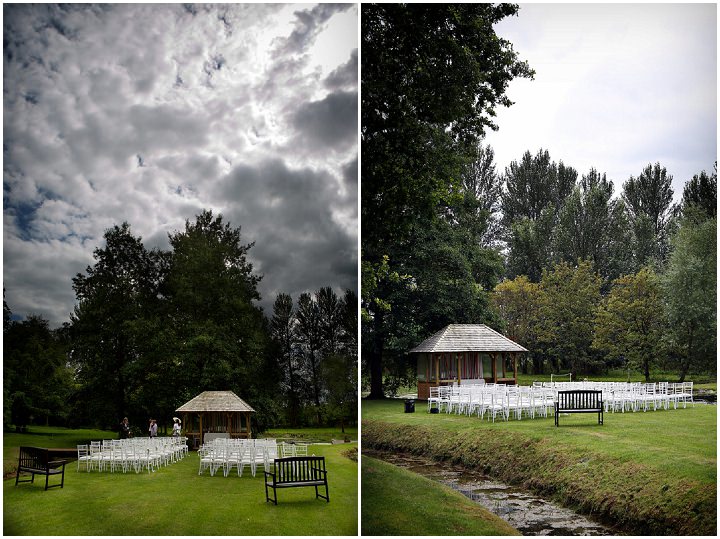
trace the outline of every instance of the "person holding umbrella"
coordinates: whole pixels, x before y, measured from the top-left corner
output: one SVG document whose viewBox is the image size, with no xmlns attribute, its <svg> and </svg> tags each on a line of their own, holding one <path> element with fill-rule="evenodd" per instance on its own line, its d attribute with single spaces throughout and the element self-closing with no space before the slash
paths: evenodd
<svg viewBox="0 0 720 539">
<path fill-rule="evenodd" d="M 174 424 L 173 427 L 173 436 L 175 437 L 179 437 L 181 433 L 181 420 L 177 417 L 173 417 Z"/>
</svg>

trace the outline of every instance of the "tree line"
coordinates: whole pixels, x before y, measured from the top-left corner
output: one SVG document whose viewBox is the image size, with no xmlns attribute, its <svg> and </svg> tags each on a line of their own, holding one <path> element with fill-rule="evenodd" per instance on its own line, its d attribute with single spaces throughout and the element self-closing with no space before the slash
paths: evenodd
<svg viewBox="0 0 720 539">
<path fill-rule="evenodd" d="M 260 298 L 257 288 L 260 278 L 246 257 L 253 244 L 242 244 L 240 230 L 205 210 L 193 222 L 187 221 L 184 230 L 169 235 L 170 250 L 147 249 L 126 223 L 105 231 L 105 245 L 94 250 L 95 263 L 72 279 L 77 302 L 69 322 L 54 331 L 41 316 L 32 315 L 21 321 L 12 321 L 10 307 L 4 303 L 4 424 L 20 426 L 35 422 L 73 426 L 113 427 L 125 416 L 142 427 L 150 416 L 168 424 L 174 410 L 204 390 L 232 390 L 256 410 L 253 427 L 258 431 L 280 423 L 296 426 L 355 421 L 352 399 L 357 395 L 347 385 L 356 381 L 357 343 L 357 296 L 349 289 L 340 299 L 329 286 L 300 296 L 296 310 L 289 295 L 279 293 L 271 320 L 256 303 Z M 281 319 L 285 324 L 285 335 L 280 329 Z"/>
<path fill-rule="evenodd" d="M 571 370 L 577 375 L 621 367 L 645 372 L 656 366 L 676 370 L 681 379 L 689 372 L 715 371 L 715 285 L 716 173 L 700 172 L 686 182 L 681 203 L 673 204 L 672 176 L 659 162 L 651 163 L 625 181 L 619 194 L 605 174 L 594 168 L 582 174 L 566 163 L 553 160 L 547 150 L 528 151 L 498 173 L 492 148 L 482 142 L 487 128 L 494 129 L 495 107 L 512 105 L 504 92 L 513 78 L 532 78 L 534 73 L 508 42 L 495 34 L 492 24 L 517 12 L 517 5 L 363 5 L 362 128 L 362 372 L 372 398 L 414 382 L 414 363 L 406 351 L 448 323 L 484 323 L 507 333 L 532 352 L 523 368 L 534 373 Z"/>
</svg>

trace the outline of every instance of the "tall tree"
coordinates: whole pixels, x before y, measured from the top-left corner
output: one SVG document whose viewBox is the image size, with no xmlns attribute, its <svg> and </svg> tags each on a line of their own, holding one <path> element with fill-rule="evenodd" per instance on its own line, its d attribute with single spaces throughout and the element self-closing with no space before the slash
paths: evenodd
<svg viewBox="0 0 720 539">
<path fill-rule="evenodd" d="M 630 219 L 636 239 L 636 258 L 635 263 L 638 268 L 646 264 L 651 257 L 663 262 L 668 253 L 669 223 L 672 213 L 672 203 L 673 191 L 671 185 L 672 177 L 659 162 L 654 165 L 648 164 L 637 178 L 631 176 L 623 186 L 622 198 L 629 213 Z"/>
<path fill-rule="evenodd" d="M 137 390 L 140 377 L 137 372 L 145 341 L 144 316 L 156 309 L 162 279 L 159 253 L 146 250 L 140 237 L 132 236 L 128 222 L 105 231 L 105 246 L 94 251 L 95 265 L 73 278 L 73 286 L 78 301 L 71 317 L 71 332 L 73 343 L 72 360 L 78 370 L 78 378 L 84 386 L 88 409 L 100 426 L 116 425 L 120 418 L 129 413 L 129 396 Z"/>
<path fill-rule="evenodd" d="M 496 35 L 492 26 L 504 18 L 517 13 L 517 6 L 509 4 L 362 4 L 362 152 L 362 220 L 363 306 L 368 322 L 363 356 L 368 360 L 372 398 L 383 398 L 382 378 L 385 341 L 389 335 L 385 320 L 392 307 L 389 298 L 398 288 L 382 285 L 384 276 L 406 274 L 401 270 L 404 261 L 398 251 L 415 242 L 411 232 L 419 219 L 426 223 L 438 216 L 438 203 L 448 204 L 458 191 L 462 166 L 471 159 L 478 140 L 488 127 L 495 128 L 492 119 L 496 105 L 510 106 L 511 102 L 505 94 L 509 82 L 516 77 L 530 77 L 533 73 L 524 62 L 519 61 L 510 43 Z"/>
<path fill-rule="evenodd" d="M 461 189 L 462 201 L 462 213 L 464 217 L 463 225 L 475 230 L 482 231 L 477 240 L 482 247 L 496 247 L 501 239 L 500 204 L 502 189 L 502 179 L 496 172 L 494 160 L 494 152 L 491 146 L 486 146 L 479 144 L 472 161 L 463 168 Z"/>
<path fill-rule="evenodd" d="M 261 299 L 256 287 L 261 277 L 254 273 L 252 264 L 247 259 L 248 252 L 254 244 L 243 244 L 240 227 L 235 228 L 224 222 L 222 215 L 214 216 L 211 211 L 205 210 L 193 222 L 187 221 L 184 230 L 170 235 L 170 244 L 173 250 L 167 284 L 168 302 L 173 324 L 180 336 L 175 350 L 181 364 L 180 391 L 189 397 L 207 389 L 231 389 L 251 402 L 258 413 L 254 417 L 261 423 L 273 413 L 270 409 L 272 402 L 266 396 L 273 389 L 265 387 L 269 377 L 257 375 L 265 368 L 268 333 L 262 311 L 254 302 Z"/>
<path fill-rule="evenodd" d="M 668 319 L 665 338 L 671 353 L 677 361 L 681 382 L 691 370 L 698 372 L 716 372 L 717 346 L 716 342 L 717 322 L 716 286 L 717 218 L 708 219 L 705 213 L 696 208 L 684 215 L 679 229 L 672 239 L 672 251 L 662 281 Z"/>
<path fill-rule="evenodd" d="M 684 213 L 692 206 L 700 208 L 708 217 L 716 217 L 717 211 L 717 163 L 715 163 L 715 170 L 710 176 L 704 170 L 699 174 L 694 175 L 692 179 L 685 184 L 682 201 L 681 205 Z"/>
<path fill-rule="evenodd" d="M 547 150 L 540 149 L 534 157 L 527 150 L 519 162 L 514 160 L 506 169 L 504 177 L 505 187 L 502 197 L 503 224 L 507 232 L 508 252 L 508 276 L 527 275 L 535 282 L 539 281 L 543 269 L 551 267 L 553 257 L 552 232 L 556 225 L 559 212 L 564 206 L 577 181 L 577 172 L 571 167 L 552 161 Z"/>
<path fill-rule="evenodd" d="M 37 315 L 31 315 L 22 321 L 10 321 L 4 333 L 3 354 L 4 410 L 3 422 L 5 426 L 13 422 L 17 429 L 29 425 L 31 417 L 36 423 L 53 424 L 64 424 L 70 411 L 69 402 L 74 386 L 72 371 L 67 364 L 68 347 L 58 333 L 49 328 L 48 321 Z"/>
<path fill-rule="evenodd" d="M 595 169 L 591 169 L 574 188 L 566 200 L 558 215 L 558 222 L 553 232 L 554 257 L 559 261 L 573 262 L 579 259 L 585 259 L 591 261 L 595 270 L 608 282 L 623 273 L 630 270 L 630 259 L 625 255 L 630 238 L 622 202 L 612 199 L 613 187 L 604 174 L 599 174 Z"/>
<path fill-rule="evenodd" d="M 321 405 L 323 398 L 322 355 L 324 329 L 318 304 L 311 294 L 305 292 L 299 296 L 296 316 L 297 320 L 296 333 L 303 350 L 303 367 L 309 382 L 311 397 L 315 407 L 316 420 L 319 426 L 322 422 L 322 412 Z"/>
<path fill-rule="evenodd" d="M 564 262 L 559 263 L 550 271 L 544 271 L 541 282 L 543 302 L 541 312 L 541 321 L 539 325 L 539 339 L 558 367 L 569 368 L 574 378 L 580 373 L 597 367 L 595 358 L 591 348 L 595 314 L 598 305 L 601 299 L 600 291 L 601 279 L 592 269 L 589 261 L 579 261 L 576 267 Z"/>
<path fill-rule="evenodd" d="M 659 278 L 651 268 L 644 268 L 636 274 L 625 275 L 613 281 L 611 292 L 603 301 L 598 309 L 596 316 L 593 346 L 607 353 L 613 358 L 624 358 L 627 362 L 628 367 L 642 372 L 647 382 L 650 378 L 650 370 L 660 353 L 660 344 L 663 333 L 666 328 L 661 288 Z"/>
<path fill-rule="evenodd" d="M 285 293 L 280 293 L 276 298 L 273 308 L 273 314 L 270 325 L 272 336 L 277 345 L 283 369 L 283 385 L 288 404 L 288 416 L 291 426 L 295 427 L 299 426 L 300 394 L 300 383 L 298 379 L 297 350 L 295 343 L 295 316 L 292 297 Z"/>
<path fill-rule="evenodd" d="M 533 374 L 543 374 L 543 357 L 539 347 L 538 329 L 540 324 L 543 301 L 542 296 L 543 291 L 538 283 L 533 283 L 524 274 L 512 280 L 505 280 L 497 285 L 492 296 L 492 302 L 504 325 L 506 336 L 530 350 L 533 364 Z"/>
</svg>

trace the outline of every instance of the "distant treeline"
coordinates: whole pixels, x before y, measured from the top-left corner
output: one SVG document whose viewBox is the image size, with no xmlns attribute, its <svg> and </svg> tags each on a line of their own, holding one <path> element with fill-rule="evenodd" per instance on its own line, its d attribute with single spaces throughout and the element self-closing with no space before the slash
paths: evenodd
<svg viewBox="0 0 720 539">
<path fill-rule="evenodd" d="M 125 415 L 144 432 L 149 418 L 156 418 L 162 427 L 170 424 L 175 409 L 204 390 L 232 390 L 255 409 L 253 429 L 261 430 L 274 425 L 316 425 L 353 423 L 357 416 L 357 297 L 348 289 L 340 299 L 330 287 L 299 295 L 296 309 L 287 293 L 278 295 L 271 320 L 255 303 L 260 297 L 256 288 L 259 280 L 246 256 L 253 244 L 242 245 L 239 228 L 234 228 L 206 210 L 182 231 L 170 235 L 170 250 L 147 250 L 139 237 L 132 236 L 128 222 L 105 231 L 105 246 L 94 251 L 95 264 L 72 279 L 77 301 L 69 323 L 53 331 L 41 316 L 30 316 L 22 321 L 12 321 L 10 308 L 4 302 L 4 426 L 36 423 L 73 426 L 115 427 Z"/>
</svg>

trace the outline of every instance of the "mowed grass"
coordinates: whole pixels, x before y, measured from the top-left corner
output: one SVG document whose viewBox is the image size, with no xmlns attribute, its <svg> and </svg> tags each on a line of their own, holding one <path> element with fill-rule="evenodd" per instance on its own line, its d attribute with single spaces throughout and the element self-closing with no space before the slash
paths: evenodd
<svg viewBox="0 0 720 539">
<path fill-rule="evenodd" d="M 506 522 L 448 487 L 426 478 L 373 458 L 362 456 L 362 477 L 361 526 L 363 535 L 400 535 L 404 536 L 425 535 L 443 536 L 448 535 L 522 535 Z"/>
<path fill-rule="evenodd" d="M 660 533 L 707 533 L 716 527 L 716 485 L 717 479 L 716 444 L 717 407 L 698 403 L 694 407 L 645 412 L 605 414 L 605 425 L 598 426 L 596 414 L 562 415 L 559 428 L 555 427 L 553 417 L 492 422 L 453 414 L 428 414 L 423 401 L 416 402 L 416 414 L 405 414 L 403 400 L 370 401 L 362 400 L 363 444 L 424 454 L 440 460 L 451 460 L 479 469 L 503 479 L 552 496 L 561 502 L 588 512 L 602 513 L 613 522 L 636 530 L 644 528 Z"/>
<path fill-rule="evenodd" d="M 3 481 L 3 531 L 5 535 L 358 535 L 357 511 L 357 463 L 343 454 L 357 444 L 338 445 L 312 445 L 308 453 L 325 456 L 328 473 L 330 503 L 315 498 L 314 488 L 310 487 L 278 490 L 278 506 L 265 501 L 264 476 L 260 466 L 254 479 L 247 469 L 240 479 L 234 470 L 227 478 L 221 474 L 211 477 L 207 471 L 198 476 L 199 458 L 193 451 L 182 461 L 161 468 L 153 473 L 116 473 L 78 470 L 75 462 L 66 465 L 65 487 L 44 491 L 44 477 L 36 477 L 35 483 L 14 485 L 14 477 Z M 59 478 L 51 477 L 51 484 Z"/>
</svg>

